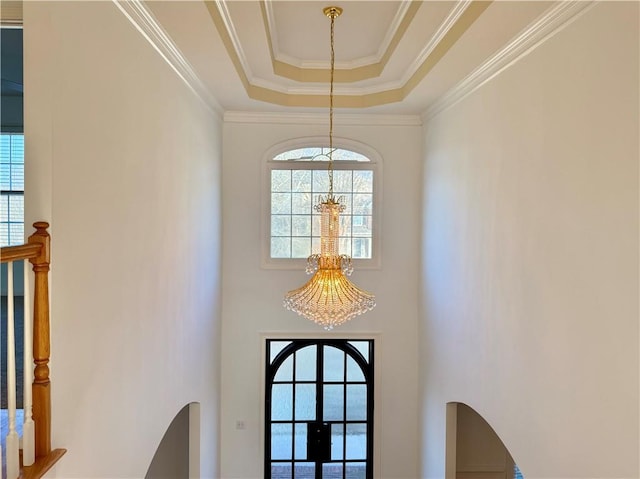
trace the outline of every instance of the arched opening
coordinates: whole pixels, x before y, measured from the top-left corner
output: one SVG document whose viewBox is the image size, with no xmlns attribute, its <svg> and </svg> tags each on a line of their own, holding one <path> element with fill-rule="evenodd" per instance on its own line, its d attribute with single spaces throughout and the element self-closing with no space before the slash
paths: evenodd
<svg viewBox="0 0 640 479">
<path fill-rule="evenodd" d="M 200 442 L 199 438 L 200 410 L 200 403 L 190 403 L 183 407 L 174 418 L 165 433 L 155 453 L 144 479 L 186 479 L 190 477 L 199 477 L 199 460 Z"/>
<path fill-rule="evenodd" d="M 525 479 L 515 462 L 509 451 L 493 429 L 474 409 L 462 403 L 447 403 L 446 466 L 445 476 L 449 479 Z"/>
</svg>

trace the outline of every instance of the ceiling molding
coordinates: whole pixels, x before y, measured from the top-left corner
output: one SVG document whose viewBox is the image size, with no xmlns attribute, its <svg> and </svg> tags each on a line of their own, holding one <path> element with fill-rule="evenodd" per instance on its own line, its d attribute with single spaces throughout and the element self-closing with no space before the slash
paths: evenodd
<svg viewBox="0 0 640 479">
<path fill-rule="evenodd" d="M 120 11 L 151 45 L 197 97 L 209 108 L 211 112 L 219 116 L 223 114 L 223 109 L 216 99 L 211 94 L 177 46 L 141 0 L 111 0 Z"/>
<path fill-rule="evenodd" d="M 454 105 L 472 93 L 534 50 L 563 29 L 593 6 L 596 2 L 592 1 L 574 0 L 560 2 L 551 7 L 510 42 L 476 69 L 429 107 L 422 116 L 425 123 L 438 114 Z"/>
<path fill-rule="evenodd" d="M 226 111 L 224 115 L 224 123 L 231 123 L 286 124 L 328 125 L 329 120 L 326 113 L 293 113 L 285 112 L 281 113 L 269 112 Z M 418 126 L 422 125 L 422 120 L 420 116 L 416 115 L 383 115 L 351 114 L 334 114 L 334 124 L 341 125 L 384 126 Z"/>
<path fill-rule="evenodd" d="M 381 75 L 388 61 L 411 23 L 423 2 L 404 1 L 393 21 L 397 23 L 389 29 L 387 34 L 393 32 L 381 56 L 379 61 L 373 63 L 359 62 L 337 62 L 334 76 L 334 81 L 339 84 L 356 82 L 377 77 Z M 309 66 L 295 64 L 300 61 L 293 60 L 289 62 L 278 59 L 274 50 L 273 40 L 275 35 L 270 32 L 275 31 L 275 22 L 273 12 L 268 11 L 272 3 L 263 1 L 260 5 L 268 42 L 274 74 L 294 81 L 316 83 L 326 83 L 330 73 L 330 67 L 328 62 L 309 62 Z"/>
<path fill-rule="evenodd" d="M 335 66 L 336 70 L 351 70 L 371 64 L 382 63 L 386 55 L 388 59 L 387 51 L 392 47 L 392 42 L 399 37 L 403 36 L 419 5 L 415 5 L 412 11 L 408 11 L 413 3 L 409 0 L 402 0 L 388 28 L 376 54 L 349 61 L 336 61 Z M 276 33 L 277 29 L 273 7 L 274 2 L 270 0 L 262 0 L 262 12 L 267 36 L 270 40 L 272 62 L 281 62 L 303 70 L 309 69 L 316 70 L 323 70 L 328 74 L 330 66 L 329 61 L 323 60 L 306 61 L 286 54 L 280 51 Z"/>
<path fill-rule="evenodd" d="M 459 2 L 437 31 L 439 41 L 430 47 L 425 59 L 407 79 L 404 83 L 389 83 L 377 88 L 365 91 L 361 88 L 358 94 L 344 93 L 340 84 L 336 86 L 334 103 L 337 108 L 363 108 L 382 105 L 402 101 L 420 82 L 456 42 L 490 5 L 491 1 L 474 0 L 469 2 L 463 1 Z M 264 80 L 256 80 L 249 77 L 234 46 L 234 41 L 226 23 L 231 18 L 225 19 L 219 5 L 225 2 L 222 0 L 216 0 L 216 3 L 206 2 L 207 7 L 232 62 L 248 96 L 253 99 L 283 106 L 308 107 L 326 107 L 328 103 L 326 87 L 322 89 L 318 86 L 307 88 L 297 86 L 295 94 L 286 89 Z M 343 70 L 336 71 L 336 82 L 340 75 L 344 76 L 359 69 L 349 71 Z M 410 8 L 418 8 L 421 2 L 411 2 Z M 317 83 L 327 83 L 326 72 L 324 78 Z M 388 50 L 386 54 L 391 55 L 394 49 Z M 307 70 L 317 74 L 320 70 Z M 265 3 L 261 3 L 263 10 Z M 289 64 L 286 68 L 293 68 Z"/>
</svg>

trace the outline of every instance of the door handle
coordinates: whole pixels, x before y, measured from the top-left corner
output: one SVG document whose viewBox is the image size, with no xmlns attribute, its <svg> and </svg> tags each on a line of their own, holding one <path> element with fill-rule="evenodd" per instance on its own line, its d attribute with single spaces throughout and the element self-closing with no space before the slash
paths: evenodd
<svg viewBox="0 0 640 479">
<path fill-rule="evenodd" d="M 331 461 L 331 426 L 329 423 L 317 422 L 309 422 L 307 425 L 307 459 L 313 461 Z"/>
</svg>

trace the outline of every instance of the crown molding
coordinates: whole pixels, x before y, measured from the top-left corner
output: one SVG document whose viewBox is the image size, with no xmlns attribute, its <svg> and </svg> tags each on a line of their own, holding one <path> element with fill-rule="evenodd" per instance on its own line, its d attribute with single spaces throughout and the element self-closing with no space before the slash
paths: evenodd
<svg viewBox="0 0 640 479">
<path fill-rule="evenodd" d="M 597 2 L 592 1 L 574 0 L 560 2 L 551 7 L 526 28 L 510 42 L 437 100 L 423 113 L 422 117 L 425 123 L 441 112 L 456 104 L 478 89 L 537 48 L 586 12 Z"/>
<path fill-rule="evenodd" d="M 255 112 L 245 111 L 227 111 L 224 115 L 224 123 L 287 124 L 323 125 L 328 124 L 328 116 L 324 113 Z M 372 126 L 422 126 L 422 121 L 420 115 L 385 115 L 363 114 L 336 114 L 334 117 L 334 124 L 343 125 Z"/>
<path fill-rule="evenodd" d="M 241 44 L 237 31 L 233 22 L 225 0 L 215 0 L 215 3 L 222 22 L 227 32 L 232 47 L 235 51 L 241 67 L 248 81 L 252 84 L 254 77 L 250 65 L 247 59 Z"/>
<path fill-rule="evenodd" d="M 414 61 L 406 71 L 401 80 L 397 81 L 404 86 L 409 80 L 426 61 L 450 30 L 454 27 L 456 23 L 462 15 L 469 7 L 473 3 L 472 0 L 459 0 L 456 4 L 436 31 L 436 32 Z"/>
<path fill-rule="evenodd" d="M 200 79 L 188 61 L 154 16 L 147 8 L 142 0 L 111 0 L 120 11 L 143 36 L 182 80 L 193 93 L 207 106 L 210 111 L 218 116 L 222 116 L 223 112 L 222 107 Z"/>
<path fill-rule="evenodd" d="M 404 19 L 411 5 L 411 0 L 402 0 L 394 16 L 376 53 L 375 54 L 349 61 L 337 61 L 335 65 L 336 69 L 341 70 L 349 70 L 358 68 L 372 64 L 381 63 L 387 51 L 391 46 L 393 40 L 396 33 L 401 27 Z M 317 69 L 328 70 L 331 64 L 325 60 L 307 61 L 288 55 L 280 50 L 277 38 L 276 31 L 275 17 L 272 0 L 263 0 L 264 9 L 262 9 L 267 30 L 266 33 L 271 42 L 272 60 L 285 63 L 301 69 Z"/>
</svg>

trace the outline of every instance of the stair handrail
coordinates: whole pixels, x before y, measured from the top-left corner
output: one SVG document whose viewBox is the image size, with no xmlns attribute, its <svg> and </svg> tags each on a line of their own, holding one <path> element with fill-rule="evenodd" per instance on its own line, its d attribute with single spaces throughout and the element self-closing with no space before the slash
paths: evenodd
<svg viewBox="0 0 640 479">
<path fill-rule="evenodd" d="M 49 371 L 50 345 L 50 327 L 49 304 L 48 275 L 50 268 L 50 236 L 48 232 L 49 224 L 42 221 L 32 224 L 36 230 L 28 239 L 26 244 L 4 247 L 0 248 L 0 259 L 2 263 L 21 260 L 28 260 L 33 266 L 34 277 L 33 334 L 33 358 L 35 366 L 32 387 L 32 412 L 35 425 L 35 459 L 47 457 L 51 452 L 51 397 Z"/>
</svg>

